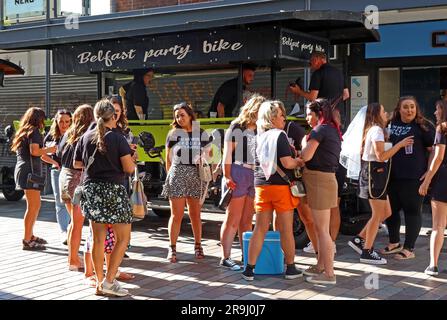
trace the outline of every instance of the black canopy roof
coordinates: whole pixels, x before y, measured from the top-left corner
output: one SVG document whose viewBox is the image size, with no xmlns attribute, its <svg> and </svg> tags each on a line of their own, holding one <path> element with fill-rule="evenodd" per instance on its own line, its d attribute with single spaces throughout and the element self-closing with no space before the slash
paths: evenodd
<svg viewBox="0 0 447 320">
<path fill-rule="evenodd" d="M 53 49 L 59 45 L 70 44 L 76 44 L 82 42 L 103 41 L 109 39 L 129 38 L 189 31 L 208 30 L 218 28 L 233 28 L 238 25 L 246 27 L 277 23 L 286 28 L 326 38 L 332 44 L 373 42 L 380 40 L 377 30 L 365 28 L 365 16 L 361 12 L 318 10 L 312 11 L 302 10 L 257 14 L 244 10 L 237 12 L 221 9 L 206 8 L 206 10 L 174 11 L 161 14 L 148 14 L 143 12 L 137 15 L 131 13 L 113 14 L 101 16 L 79 17 L 79 28 L 66 28 L 65 19 L 55 19 L 49 24 L 40 23 L 23 26 L 19 25 L 0 31 L 0 49 Z"/>
</svg>

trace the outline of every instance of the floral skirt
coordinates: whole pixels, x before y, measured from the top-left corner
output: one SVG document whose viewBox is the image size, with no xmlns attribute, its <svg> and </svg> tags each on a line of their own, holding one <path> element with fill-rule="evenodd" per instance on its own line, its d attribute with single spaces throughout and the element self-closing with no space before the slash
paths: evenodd
<svg viewBox="0 0 447 320">
<path fill-rule="evenodd" d="M 199 199 L 205 190 L 205 183 L 201 182 L 198 172 L 197 166 L 187 165 L 178 165 L 174 164 L 176 165 L 172 165 L 166 179 L 164 187 L 163 186 L 162 196 L 169 198 L 181 198 L 188 197 L 195 198 Z"/>
<path fill-rule="evenodd" d="M 115 184 L 110 182 L 91 182 L 91 181 L 84 184 L 84 190 L 81 199 L 81 209 L 86 218 L 96 223 L 111 224 L 124 223 L 129 224 L 132 220 L 132 210 L 126 190 L 124 186 L 119 184 Z"/>
</svg>

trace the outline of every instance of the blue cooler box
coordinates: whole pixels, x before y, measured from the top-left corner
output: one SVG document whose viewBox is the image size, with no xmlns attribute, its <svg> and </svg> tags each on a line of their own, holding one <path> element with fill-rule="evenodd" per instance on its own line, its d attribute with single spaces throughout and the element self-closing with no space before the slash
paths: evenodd
<svg viewBox="0 0 447 320">
<path fill-rule="evenodd" d="M 278 231 L 268 231 L 264 240 L 263 246 L 260 254 L 257 260 L 255 267 L 254 273 L 257 274 L 269 274 L 267 275 L 284 274 L 284 255 L 281 246 L 280 239 L 280 235 Z M 248 253 L 249 241 L 252 236 L 252 232 L 243 232 L 243 244 L 244 264 L 244 268 L 247 264 L 248 260 Z"/>
</svg>

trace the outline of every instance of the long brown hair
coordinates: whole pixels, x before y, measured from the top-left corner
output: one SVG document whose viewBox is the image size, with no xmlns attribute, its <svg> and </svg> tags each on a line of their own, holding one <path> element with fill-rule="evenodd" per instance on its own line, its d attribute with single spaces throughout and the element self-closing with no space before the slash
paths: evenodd
<svg viewBox="0 0 447 320">
<path fill-rule="evenodd" d="M 94 111 L 97 122 L 96 130 L 93 141 L 96 145 L 100 153 L 104 154 L 107 150 L 105 142 L 104 137 L 106 133 L 106 129 L 105 122 L 109 121 L 113 117 L 115 113 L 114 107 L 108 99 L 102 99 L 95 104 Z"/>
<path fill-rule="evenodd" d="M 57 140 L 61 138 L 62 134 L 59 127 L 58 123 L 62 115 L 68 115 L 70 118 L 71 120 L 72 116 L 71 112 L 65 109 L 61 109 L 57 111 L 53 119 L 53 121 L 49 131 L 49 135 L 54 139 L 52 140 Z"/>
<path fill-rule="evenodd" d="M 393 112 L 393 115 L 391 121 L 393 122 L 397 121 L 401 121 L 400 110 L 402 106 L 403 101 L 408 100 L 412 100 L 414 103 L 416 107 L 416 116 L 414 120 L 424 131 L 430 131 L 429 127 L 431 124 L 431 122 L 423 116 L 420 106 L 414 96 L 404 96 L 400 98 L 399 99 L 395 108 Z"/>
<path fill-rule="evenodd" d="M 439 106 L 441 109 L 442 110 L 441 119 L 440 121 L 437 121 L 437 129 L 441 131 L 444 135 L 447 135 L 447 101 L 443 100 L 438 100 L 435 104 L 435 106 Z"/>
<path fill-rule="evenodd" d="M 123 133 L 127 133 L 129 129 L 128 124 L 127 111 L 122 102 L 122 100 L 120 96 L 114 96 L 116 95 L 108 97 L 109 100 L 112 105 L 117 104 L 120 106 L 120 116 L 117 121 L 117 128 Z"/>
<path fill-rule="evenodd" d="M 196 120 L 196 117 L 191 106 L 187 103 L 186 102 L 182 102 L 173 106 L 173 121 L 171 124 L 171 125 L 173 129 L 177 128 L 181 128 L 182 127 L 178 124 L 176 119 L 175 118 L 175 111 L 182 109 L 191 117 L 191 122 Z"/>
<path fill-rule="evenodd" d="M 21 146 L 22 142 L 25 138 L 28 138 L 35 129 L 40 129 L 44 127 L 45 113 L 41 108 L 34 107 L 30 107 L 21 118 L 18 131 L 16 133 L 12 143 L 11 150 L 16 153 L 18 149 Z"/>
<path fill-rule="evenodd" d="M 93 113 L 93 109 L 89 104 L 84 104 L 77 107 L 73 115 L 72 124 L 67 131 L 67 143 L 71 145 L 77 142 L 81 137 L 87 130 L 91 123 L 94 119 Z"/>
<path fill-rule="evenodd" d="M 383 130 L 386 126 L 386 125 L 380 115 L 382 106 L 381 104 L 377 102 L 373 102 L 368 105 L 367 108 L 364 127 L 363 131 L 362 142 L 361 150 L 361 154 L 363 154 L 363 151 L 365 144 L 367 133 L 372 126 L 376 125 L 380 126 Z M 384 133 L 385 135 L 385 130 Z"/>
</svg>

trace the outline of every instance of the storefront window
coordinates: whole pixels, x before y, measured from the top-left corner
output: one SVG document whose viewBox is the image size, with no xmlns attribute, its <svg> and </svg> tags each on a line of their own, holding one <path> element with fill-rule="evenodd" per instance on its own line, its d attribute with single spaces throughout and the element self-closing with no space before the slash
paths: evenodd
<svg viewBox="0 0 447 320">
<path fill-rule="evenodd" d="M 391 112 L 393 111 L 398 100 L 400 95 L 400 72 L 399 68 L 383 68 L 379 70 L 379 101 L 384 107 L 387 112 Z"/>
<path fill-rule="evenodd" d="M 4 26 L 7 26 L 19 23 L 28 22 L 46 19 L 46 0 L 23 1 L 9 0 L 4 0 L 3 2 L 4 22 Z"/>
<path fill-rule="evenodd" d="M 402 81 L 401 95 L 404 96 L 410 95 L 415 96 L 425 117 L 434 120 L 434 116 L 433 115 L 435 103 L 440 97 L 441 82 L 440 73 L 441 68 L 437 67 L 431 67 L 427 68 L 403 68 L 401 77 Z"/>
<path fill-rule="evenodd" d="M 58 15 L 61 16 L 67 16 L 72 14 L 76 14 L 81 15 L 84 13 L 83 8 L 83 0 L 58 0 Z"/>
</svg>

